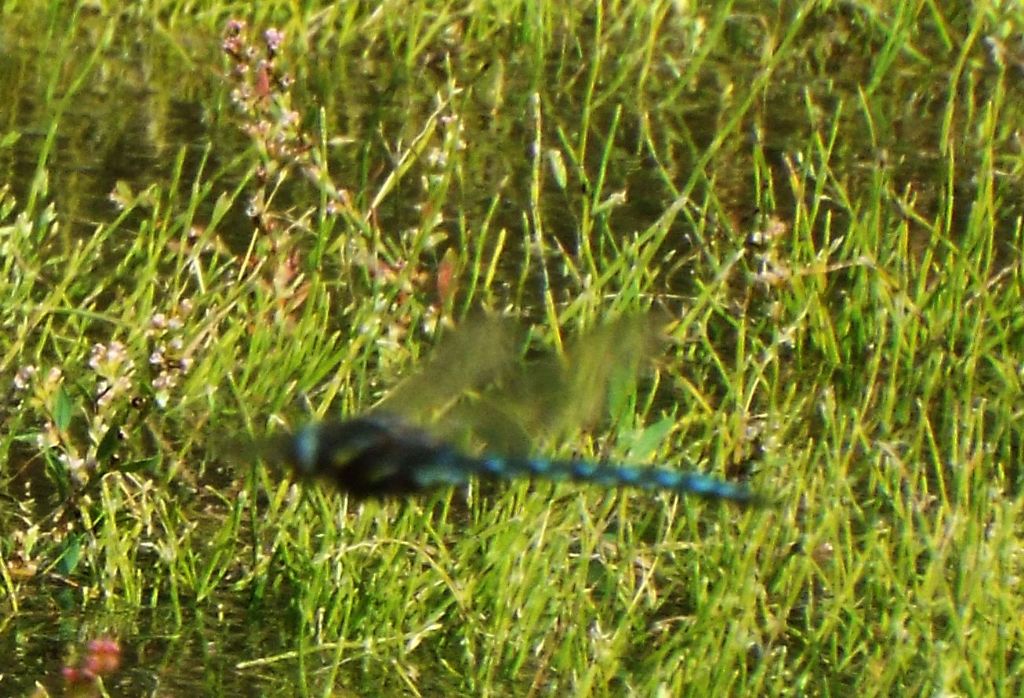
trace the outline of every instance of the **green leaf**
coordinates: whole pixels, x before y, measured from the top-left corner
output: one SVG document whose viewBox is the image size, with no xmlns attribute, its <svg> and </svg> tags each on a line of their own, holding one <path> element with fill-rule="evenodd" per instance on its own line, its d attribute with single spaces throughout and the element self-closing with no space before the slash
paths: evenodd
<svg viewBox="0 0 1024 698">
<path fill-rule="evenodd" d="M 147 458 L 131 461 L 117 467 L 117 471 L 127 473 L 136 472 L 150 469 L 157 464 L 159 460 L 159 456 L 152 456 Z"/>
<path fill-rule="evenodd" d="M 70 534 L 64 541 L 63 548 L 60 558 L 56 566 L 57 572 L 63 576 L 67 576 L 71 575 L 77 566 L 81 558 L 81 534 Z"/>
<path fill-rule="evenodd" d="M 632 442 L 629 451 L 629 460 L 637 462 L 647 462 L 657 451 L 674 427 L 675 421 L 673 417 L 665 417 L 643 429 Z"/>
<path fill-rule="evenodd" d="M 106 432 L 97 446 L 96 455 L 97 462 L 104 463 L 109 460 L 114 453 L 121 439 L 121 427 L 117 424 L 113 424 Z"/>
<path fill-rule="evenodd" d="M 74 407 L 71 399 L 63 385 L 58 387 L 54 402 L 53 415 L 54 423 L 58 430 L 62 432 L 66 431 L 71 422 L 72 412 Z"/>
</svg>

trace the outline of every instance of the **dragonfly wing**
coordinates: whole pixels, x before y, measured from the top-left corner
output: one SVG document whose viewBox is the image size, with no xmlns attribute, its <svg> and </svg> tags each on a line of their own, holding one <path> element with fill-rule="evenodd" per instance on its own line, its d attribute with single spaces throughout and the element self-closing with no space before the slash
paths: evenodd
<svg viewBox="0 0 1024 698">
<path fill-rule="evenodd" d="M 396 386 L 373 410 L 427 422 L 468 392 L 495 381 L 513 367 L 518 356 L 516 326 L 506 318 L 487 317 L 469 321 L 442 340 L 422 369 Z"/>
<path fill-rule="evenodd" d="M 643 365 L 649 363 L 663 345 L 664 318 L 655 313 L 623 317 L 585 333 L 570 346 L 563 356 L 550 356 L 523 364 L 504 381 L 482 395 L 481 402 L 486 402 L 492 411 L 505 414 L 509 424 L 514 424 L 521 432 L 557 439 L 574 430 L 594 423 L 611 398 L 635 392 L 637 378 Z"/>
</svg>

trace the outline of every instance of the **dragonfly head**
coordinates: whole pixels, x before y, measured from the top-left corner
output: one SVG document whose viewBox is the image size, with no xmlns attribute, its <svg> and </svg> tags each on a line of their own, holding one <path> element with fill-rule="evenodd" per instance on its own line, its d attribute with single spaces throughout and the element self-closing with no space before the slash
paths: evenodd
<svg viewBox="0 0 1024 698">
<path fill-rule="evenodd" d="M 303 475 L 313 475 L 316 471 L 321 449 L 320 431 L 316 424 L 310 424 L 301 428 L 292 435 L 286 449 L 288 459 L 296 470 Z"/>
</svg>

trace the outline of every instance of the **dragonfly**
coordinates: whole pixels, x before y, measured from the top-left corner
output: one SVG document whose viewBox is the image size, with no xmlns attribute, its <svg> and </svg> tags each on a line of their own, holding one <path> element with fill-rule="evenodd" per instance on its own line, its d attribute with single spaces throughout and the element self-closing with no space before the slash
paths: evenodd
<svg viewBox="0 0 1024 698">
<path fill-rule="evenodd" d="M 306 425 L 288 439 L 284 456 L 300 475 L 328 480 L 341 490 L 357 498 L 379 498 L 417 494 L 442 487 L 466 486 L 473 477 L 502 480 L 525 477 L 559 481 L 570 480 L 605 486 L 629 486 L 649 490 L 661 490 L 750 504 L 756 503 L 761 499 L 745 486 L 698 473 L 655 467 L 600 463 L 579 459 L 560 460 L 536 457 L 512 457 L 494 454 L 470 455 L 391 414 L 377 413 L 342 421 L 331 421 Z"/>
<path fill-rule="evenodd" d="M 345 420 L 330 420 L 310 423 L 278 439 L 275 450 L 301 478 L 325 480 L 354 498 L 387 498 L 413 496 L 441 488 L 464 487 L 474 478 L 490 480 L 525 478 L 586 483 L 607 487 L 629 487 L 670 492 L 744 504 L 759 504 L 763 499 L 743 484 L 722 480 L 706 474 L 663 467 L 600 462 L 583 459 L 558 459 L 487 451 L 477 456 L 415 424 L 397 411 L 420 410 L 429 403 L 431 391 L 460 393 L 477 383 L 499 381 L 509 361 L 507 326 L 490 324 L 473 331 L 461 333 L 422 372 L 398 387 L 376 410 Z M 612 368 L 605 368 L 609 358 L 640 360 L 650 339 L 635 331 L 636 323 L 617 324 L 585 336 L 577 345 L 588 347 L 559 370 L 584 371 L 583 386 L 601 390 L 610 379 Z M 538 381 L 550 385 L 556 372 L 550 362 L 540 362 L 507 383 L 526 383 L 526 390 L 538 389 Z M 569 399 L 548 404 L 545 412 L 563 412 L 577 401 Z M 479 399 L 460 414 L 482 414 Z M 570 410 L 569 420 L 579 421 L 585 410 Z M 452 362 L 468 349 L 472 358 Z M 612 346 L 623 356 L 606 356 Z M 581 354 L 595 354 L 594 361 Z"/>
</svg>

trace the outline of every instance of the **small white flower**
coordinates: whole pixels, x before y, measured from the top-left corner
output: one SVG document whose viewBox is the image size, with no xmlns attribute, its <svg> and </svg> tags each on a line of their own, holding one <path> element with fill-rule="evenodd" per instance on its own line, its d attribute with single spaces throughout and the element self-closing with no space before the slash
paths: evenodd
<svg viewBox="0 0 1024 698">
<path fill-rule="evenodd" d="M 15 375 L 13 382 L 15 390 L 22 391 L 26 389 L 37 372 L 37 368 L 33 365 L 27 365 L 20 368 Z"/>
</svg>

